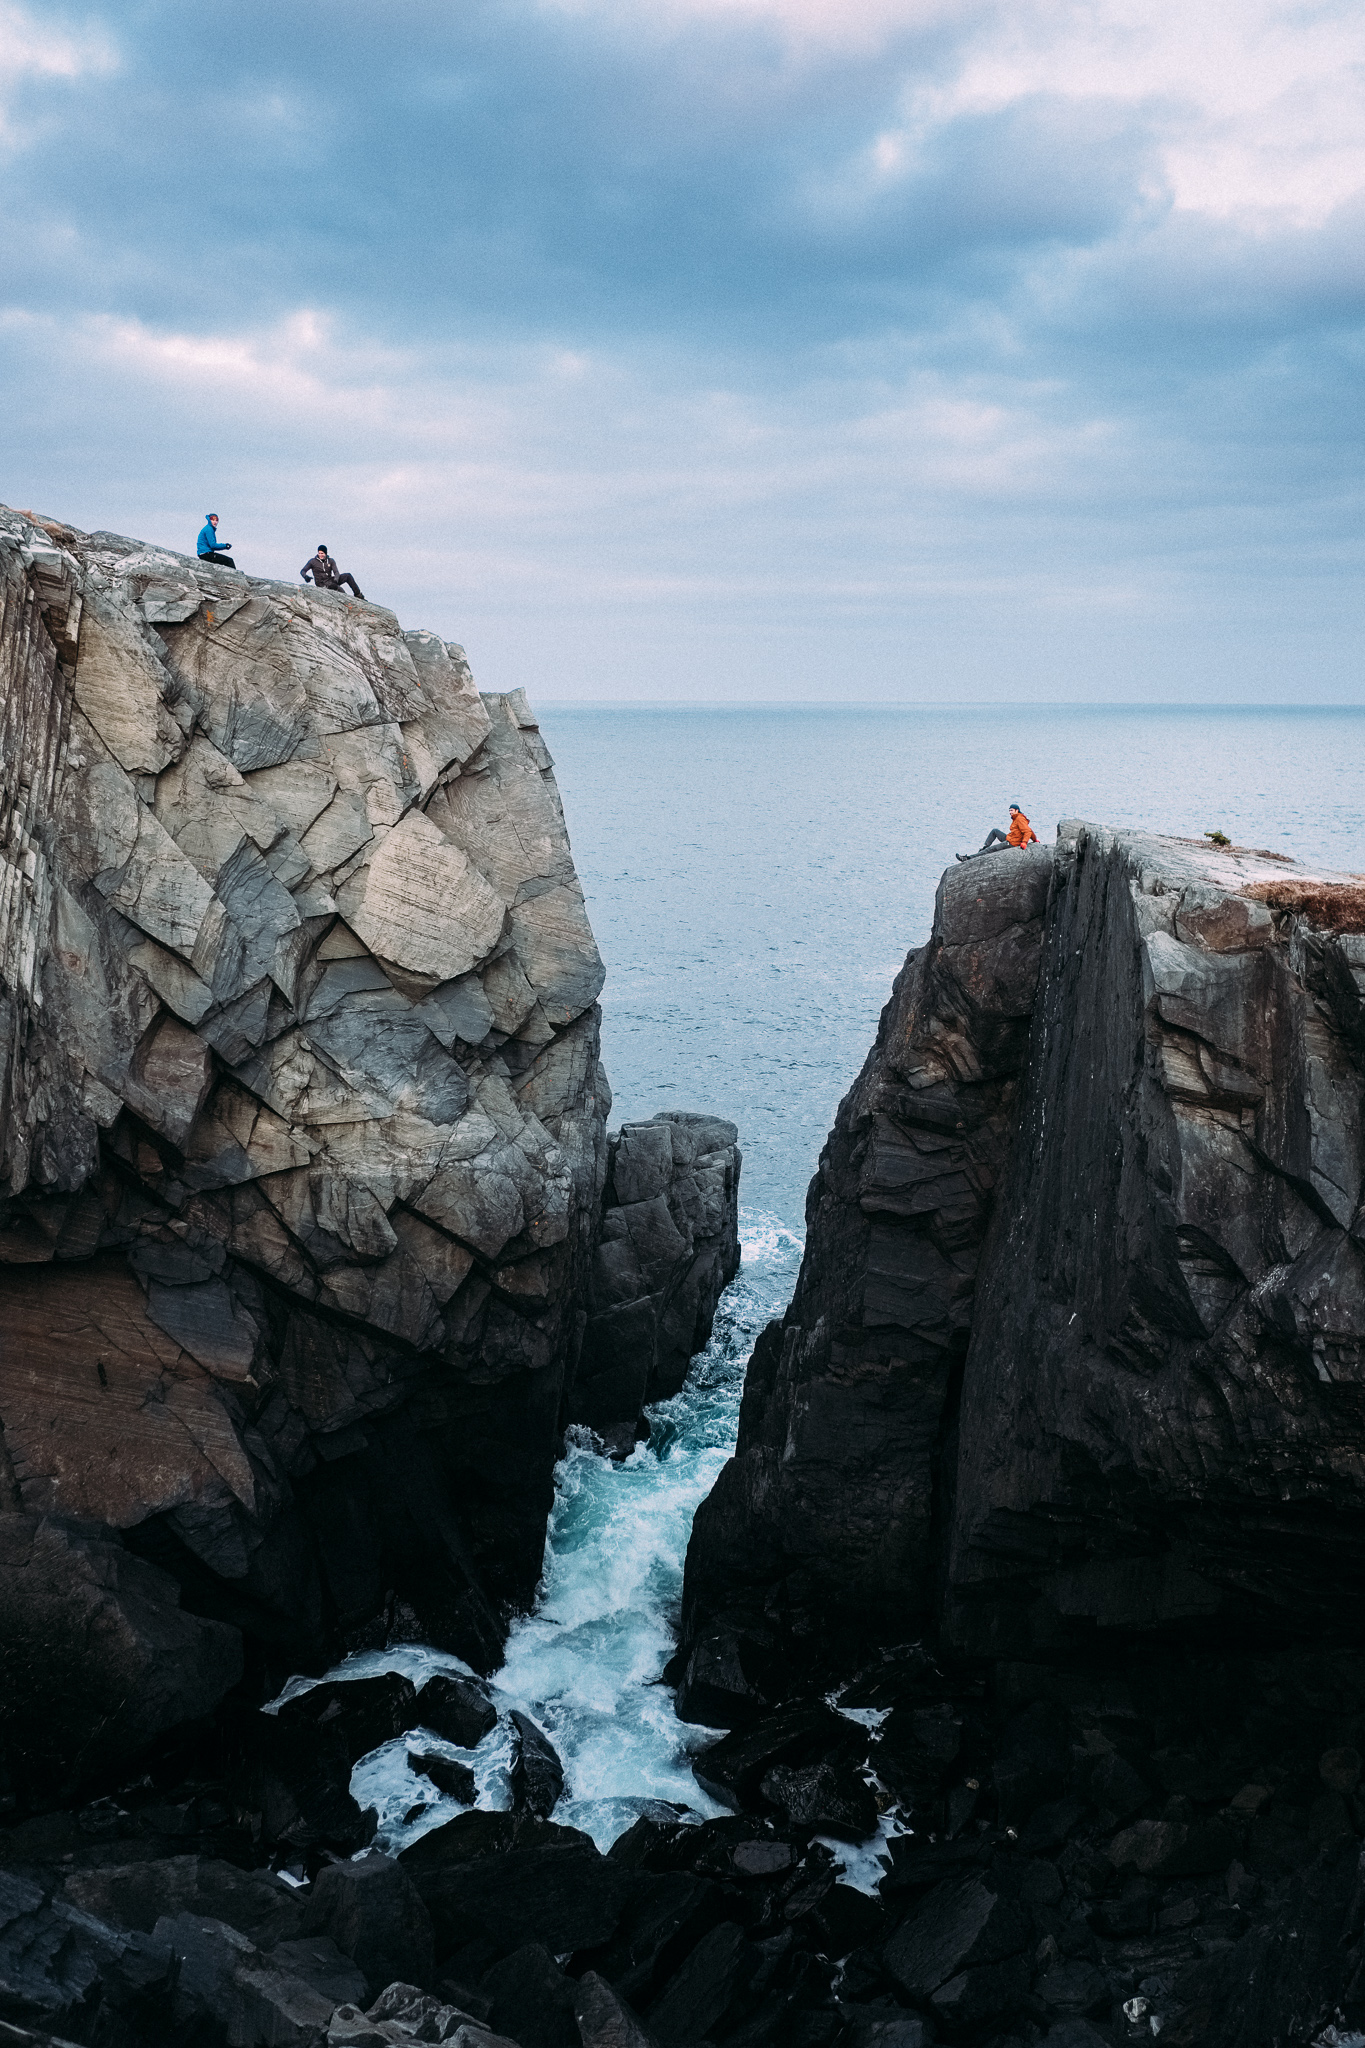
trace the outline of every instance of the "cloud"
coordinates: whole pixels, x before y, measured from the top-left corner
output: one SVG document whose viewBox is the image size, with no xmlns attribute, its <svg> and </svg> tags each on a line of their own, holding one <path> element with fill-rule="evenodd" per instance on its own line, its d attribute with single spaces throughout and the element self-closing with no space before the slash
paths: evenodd
<svg viewBox="0 0 1365 2048">
<path fill-rule="evenodd" d="M 1359 338 L 1365 301 L 1365 132 L 1357 102 L 1365 30 L 1348 5 L 1094 0 L 928 1 L 673 0 L 647 13 L 614 0 L 404 0 L 395 10 L 336 0 L 321 39 L 263 0 L 211 11 L 147 0 L 135 18 L 106 7 L 48 37 L 27 67 L 0 202 L 0 368 L 11 391 L 0 494 L 176 543 L 210 497 L 236 507 L 233 538 L 286 574 L 322 529 L 405 614 L 469 639 L 485 677 L 603 693 L 991 689 L 1003 665 L 1037 691 L 1283 687 L 1291 647 L 1312 648 L 1316 688 L 1340 693 L 1358 678 Z"/>
<path fill-rule="evenodd" d="M 32 137 L 15 115 L 14 102 L 28 81 L 73 83 L 83 78 L 110 75 L 118 69 L 117 45 L 109 31 L 99 22 L 64 28 L 49 19 L 41 20 L 14 0 L 0 0 L 0 146 L 16 147 Z"/>
</svg>

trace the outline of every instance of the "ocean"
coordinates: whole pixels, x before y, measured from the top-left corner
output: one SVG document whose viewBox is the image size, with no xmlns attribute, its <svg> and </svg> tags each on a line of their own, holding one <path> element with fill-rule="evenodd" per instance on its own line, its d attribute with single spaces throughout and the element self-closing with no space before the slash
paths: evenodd
<svg viewBox="0 0 1365 2048">
<path fill-rule="evenodd" d="M 672 1649 L 691 1519 L 733 1445 L 745 1363 L 758 1332 L 790 1299 L 802 1247 L 805 1190 L 838 1101 L 859 1070 L 904 954 L 927 936 L 940 871 L 1020 803 L 1045 841 L 1066 815 L 1190 836 L 1220 828 L 1233 840 L 1349 871 L 1365 869 L 1360 813 L 1365 710 L 1209 710 L 1049 707 L 540 708 L 595 932 L 605 962 L 604 1057 L 616 1096 L 613 1123 L 675 1107 L 729 1116 L 740 1127 L 742 1271 L 721 1302 L 714 1336 L 679 1396 L 651 1411 L 651 1437 L 620 1464 L 598 1456 L 586 1432 L 571 1432 L 561 1464 L 536 1610 L 514 1624 L 494 1687 L 500 1702 L 527 1710 L 551 1736 L 566 1766 L 567 1788 L 555 1818 L 589 1832 L 603 1849 L 657 1801 L 686 1806 L 699 1818 L 719 1811 L 692 1776 L 689 1759 L 714 1736 L 678 1722 L 659 1676 Z M 398 1848 L 459 1810 L 444 1794 L 410 1818 L 416 1786 L 401 1738 L 357 1765 L 352 1790 L 379 1811 L 380 1843 Z M 510 1743 L 504 1722 L 471 1753 L 422 1737 L 475 1769 L 480 1807 L 509 1806 Z M 351 1659 L 333 1675 L 465 1668 L 436 1650 L 406 1648 Z M 876 1840 L 859 1850 L 836 1845 L 852 1882 L 871 1886 L 880 1874 Z"/>
</svg>

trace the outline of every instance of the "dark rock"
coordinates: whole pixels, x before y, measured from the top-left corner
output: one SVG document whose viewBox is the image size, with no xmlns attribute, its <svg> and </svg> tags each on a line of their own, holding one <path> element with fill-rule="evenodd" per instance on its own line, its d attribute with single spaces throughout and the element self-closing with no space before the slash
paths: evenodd
<svg viewBox="0 0 1365 2048">
<path fill-rule="evenodd" d="M 427 1680 L 418 1693 L 415 1719 L 411 1725 L 426 1728 L 458 1747 L 473 1749 L 497 1724 L 497 1711 L 485 1689 L 475 1680 L 458 1675 L 438 1674 Z"/>
<path fill-rule="evenodd" d="M 175 1968 L 167 1943 L 138 1932 L 121 1934 L 16 1873 L 0 1870 L 0 2021 L 57 2027 L 64 2040 L 106 2019 L 116 2029 L 120 2012 L 148 2024 L 167 2021 Z"/>
<path fill-rule="evenodd" d="M 481 1981 L 480 1990 L 492 2000 L 491 2022 L 494 2030 L 514 2039 L 523 2048 L 578 2048 L 579 2039 L 574 2012 L 576 1985 L 558 1967 L 540 1944 L 527 1944 L 494 1966 Z"/>
<path fill-rule="evenodd" d="M 1140 1821 L 1117 1834 L 1109 1844 L 1108 1856 L 1116 1871 L 1133 1870 L 1144 1876 L 1163 1878 L 1204 1874 L 1225 1869 L 1238 1847 L 1237 1838 L 1227 1827 L 1216 1821 L 1188 1825 L 1182 1822 Z"/>
<path fill-rule="evenodd" d="M 646 2017 L 649 2030 L 664 2048 L 679 2048 L 702 2039 L 723 2019 L 736 1996 L 751 1982 L 761 1959 L 736 1925 L 724 1921 L 703 1938 L 649 2007 Z"/>
<path fill-rule="evenodd" d="M 494 1812 L 475 1809 L 458 1815 L 426 1833 L 400 1852 L 398 1860 L 420 1888 L 427 1877 L 448 1868 L 515 1849 L 570 1847 L 596 1852 L 590 1837 L 580 1831 L 543 1820 L 531 1813 Z"/>
<path fill-rule="evenodd" d="M 1318 1768 L 1321 1779 L 1329 1792 L 1345 1795 L 1355 1791 L 1360 1781 L 1362 1770 L 1361 1752 L 1349 1745 L 1326 1750 L 1320 1758 Z"/>
<path fill-rule="evenodd" d="M 1053 2048 L 1112 2048 L 1108 2038 L 1086 2019 L 1068 2018 L 1060 2021 L 1049 2028 L 1047 2039 Z"/>
<path fill-rule="evenodd" d="M 408 1765 L 413 1772 L 426 1777 L 437 1789 L 467 1805 L 472 1805 L 477 1795 L 477 1785 L 475 1775 L 471 1767 L 457 1760 L 436 1752 L 416 1752 L 409 1750 Z"/>
<path fill-rule="evenodd" d="M 1115 1940 L 1148 1933 L 1152 1926 L 1159 1894 L 1156 1886 L 1143 1878 L 1134 1878 L 1125 1883 L 1120 1897 L 1101 1900 L 1095 1909 L 1095 1920 L 1100 1932 Z"/>
<path fill-rule="evenodd" d="M 305 1728 L 339 1748 L 351 1765 L 417 1723 L 416 1690 L 410 1679 L 393 1671 L 365 1678 L 323 1682 L 281 1704 L 275 1716 L 281 1727 Z"/>
<path fill-rule="evenodd" d="M 268 1951 L 278 1941 L 295 1938 L 304 1932 L 304 1898 L 267 1870 L 247 1872 L 221 1860 L 195 1856 L 180 1856 L 73 1872 L 65 1879 L 65 1896 L 80 1910 L 111 1925 L 150 1933 L 160 1918 L 181 1916 L 222 1921 L 249 1937 L 258 1948 Z"/>
<path fill-rule="evenodd" d="M 878 1775 L 895 1794 L 912 1804 L 932 1796 L 961 1750 L 961 1720 L 947 1700 L 935 1703 L 894 1708 L 883 1724 L 873 1755 Z"/>
<path fill-rule="evenodd" d="M 799 1768 L 776 1764 L 763 1778 L 760 1788 L 763 1797 L 782 1814 L 790 1827 L 862 1840 L 876 1832 L 878 1813 L 873 1792 L 853 1769 L 838 1770 L 824 1762 Z"/>
<path fill-rule="evenodd" d="M 645 2029 L 636 2015 L 612 1985 L 595 1971 L 584 1972 L 577 1991 L 574 2008 L 582 2048 L 654 2048 L 653 2038 Z"/>
<path fill-rule="evenodd" d="M 1045 1972 L 1036 1986 L 1036 1995 L 1049 2010 L 1063 2016 L 1080 2017 L 1101 2017 L 1108 2007 L 1111 1996 L 1107 1980 L 1102 1972 L 1086 1961 L 1072 1960 L 1057 1963 Z"/>
<path fill-rule="evenodd" d="M 316 1938 L 280 1944 L 267 1957 L 248 1938 L 220 1921 L 183 1913 L 158 1921 L 154 1937 L 171 1950 L 179 1964 L 173 2005 L 178 2025 L 193 2037 L 194 2028 L 205 2038 L 226 2040 L 229 2046 L 266 2041 L 284 2048 L 309 2048 L 338 2004 L 362 2002 L 367 1993 L 363 1976 L 330 1942 Z"/>
<path fill-rule="evenodd" d="M 730 1729 L 751 1727 L 770 1711 L 774 1690 L 768 1674 L 769 1654 L 752 1636 L 730 1629 L 717 1629 L 700 1634 L 682 1654 L 675 1708 L 680 1719 L 710 1727 Z"/>
<path fill-rule="evenodd" d="M 647 1122 L 627 1124 L 609 1140 L 603 1218 L 592 1278 L 592 1302 L 569 1406 L 569 1420 L 586 1423 L 622 1452 L 631 1448 L 643 1404 L 677 1394 L 693 1356 L 708 1342 L 720 1292 L 740 1268 L 737 1197 L 741 1162 L 735 1126 L 717 1118 L 668 1111 Z"/>
<path fill-rule="evenodd" d="M 342 1953 L 351 1957 L 372 1988 L 398 1980 L 422 1982 L 430 1976 L 433 1962 L 431 1921 L 410 1876 L 399 1863 L 375 1850 L 358 1859 L 326 1864 L 314 1878 L 304 1914 L 304 1933 L 328 1935 Z"/>
<path fill-rule="evenodd" d="M 438 1956 L 445 1956 L 481 1941 L 493 1947 L 485 1966 L 519 1948 L 536 1942 L 554 1956 L 603 1947 L 615 1934 L 633 1886 L 629 1869 L 602 1856 L 590 1845 L 517 1849 L 412 1869 L 412 1875 L 432 1920 Z"/>
<path fill-rule="evenodd" d="M 698 1783 L 714 1797 L 737 1808 L 758 1804 L 762 1779 L 775 1765 L 800 1766 L 819 1761 L 843 1760 L 866 1753 L 866 1737 L 861 1729 L 821 1703 L 812 1703 L 763 1720 L 758 1725 L 728 1735 L 693 1758 L 693 1771 Z"/>
<path fill-rule="evenodd" d="M 654 1874 L 643 1873 L 631 1887 L 615 1939 L 593 1962 L 633 2005 L 644 2007 L 721 1915 L 722 1894 L 715 1883 L 684 1870 Z"/>
<path fill-rule="evenodd" d="M 64 1783 L 78 1758 L 86 1771 L 118 1765 L 167 1731 L 208 1713 L 242 1674 L 241 1636 L 236 1627 L 183 1610 L 180 1587 L 168 1573 L 130 1553 L 117 1532 L 98 1523 L 0 1512 L 0 1747 L 27 1759 L 32 1779 Z M 0 1333 L 0 1356 L 5 1346 L 19 1342 Z"/>
<path fill-rule="evenodd" d="M 1030 1940 L 1030 1925 L 1019 1907 L 975 1876 L 940 1886 L 901 1925 L 886 1944 L 882 1957 L 888 1971 L 911 1997 L 927 1998 L 950 1979 L 979 1966 L 995 1964 L 1021 1951 Z"/>
<path fill-rule="evenodd" d="M 555 1749 L 543 1732 L 523 1713 L 513 1710 L 509 1717 L 517 1735 L 517 1752 L 511 1775 L 514 1808 L 548 1819 L 564 1790 L 563 1766 Z"/>
<path fill-rule="evenodd" d="M 849 2048 L 928 2048 L 929 2039 L 924 2019 L 909 2013 L 885 2013 L 852 2006 L 845 2009 L 847 2033 L 842 2037 Z"/>
<path fill-rule="evenodd" d="M 350 1792 L 351 1760 L 347 1735 L 355 1732 L 331 1719 L 314 1722 L 303 1717 L 261 1714 L 253 1730 L 255 1753 L 251 1774 L 251 1800 L 261 1814 L 264 1839 L 299 1851 L 328 1850 L 349 1854 L 368 1845 L 378 1821 L 374 1809 L 361 1810 Z"/>
<path fill-rule="evenodd" d="M 1090 1774 L 1089 1788 L 1091 1801 L 1097 1807 L 1111 1812 L 1118 1824 L 1128 1820 L 1151 1798 L 1150 1788 L 1135 1768 L 1120 1753 L 1112 1752 L 1101 1759 Z"/>
<path fill-rule="evenodd" d="M 820 1935 L 812 1944 L 832 1959 L 843 1960 L 855 1949 L 876 1949 L 884 1941 L 887 1929 L 887 1912 L 880 1899 L 871 1897 L 847 1884 L 835 1883 L 822 1898 L 814 1911 Z"/>
<path fill-rule="evenodd" d="M 1026 1959 L 1019 1955 L 998 1963 L 979 1965 L 959 1973 L 932 1993 L 931 2002 L 936 2019 L 950 2039 L 971 2035 L 983 2028 L 994 2027 L 1017 2012 L 1029 1988 L 1030 1972 Z"/>
<path fill-rule="evenodd" d="M 1019 1847 L 1023 1854 L 1037 1856 L 1059 1848 L 1076 1827 L 1086 1812 L 1085 1802 L 1077 1799 L 1065 1799 L 1045 1804 L 1035 1809 L 1019 1833 Z"/>
</svg>

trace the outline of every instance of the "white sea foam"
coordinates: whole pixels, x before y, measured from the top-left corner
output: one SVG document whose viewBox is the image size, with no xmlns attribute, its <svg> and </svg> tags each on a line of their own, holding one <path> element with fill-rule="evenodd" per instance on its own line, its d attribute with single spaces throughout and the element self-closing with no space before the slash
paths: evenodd
<svg viewBox="0 0 1365 2048">
<path fill-rule="evenodd" d="M 587 1431 L 571 1429 L 556 1474 L 543 1577 L 533 1611 L 513 1626 L 492 1690 L 498 1709 L 521 1708 L 545 1730 L 565 1763 L 566 1789 L 554 1819 L 587 1832 L 604 1851 L 636 1818 L 664 1802 L 700 1819 L 725 1812 L 696 1782 L 689 1759 L 716 1739 L 716 1732 L 679 1721 L 661 1673 L 675 1646 L 685 1555 L 694 1515 L 733 1449 L 745 1366 L 758 1333 L 789 1299 L 801 1255 L 801 1239 L 770 1216 L 744 1213 L 741 1228 L 743 1269 L 722 1298 L 711 1343 L 694 1363 L 682 1392 L 648 1411 L 650 1437 L 619 1463 L 598 1454 Z M 409 1751 L 436 1752 L 461 1761 L 475 1771 L 477 1808 L 502 1811 L 510 1806 L 511 1736 L 504 1718 L 475 1750 L 464 1751 L 418 1729 L 361 1759 L 351 1778 L 356 1800 L 377 1809 L 379 1844 L 395 1852 L 463 1809 L 408 1766 Z M 435 1672 L 469 1672 L 459 1658 L 424 1646 L 401 1645 L 351 1656 L 325 1675 L 349 1679 L 397 1669 L 420 1685 Z M 292 1679 L 274 1706 L 320 1681 Z"/>
</svg>

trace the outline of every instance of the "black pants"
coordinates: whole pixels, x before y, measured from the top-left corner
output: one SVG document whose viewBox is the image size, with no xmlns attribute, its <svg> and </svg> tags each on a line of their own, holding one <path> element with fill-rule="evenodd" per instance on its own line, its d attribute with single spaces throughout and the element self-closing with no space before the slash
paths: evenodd
<svg viewBox="0 0 1365 2048">
<path fill-rule="evenodd" d="M 348 585 L 357 599 L 363 600 L 363 595 L 353 576 L 348 572 L 340 572 L 336 577 L 331 587 L 339 590 Z"/>
<path fill-rule="evenodd" d="M 227 554 L 219 549 L 209 552 L 200 554 L 198 558 L 200 562 L 211 563 L 219 566 L 236 567 L 235 561 Z"/>
</svg>

